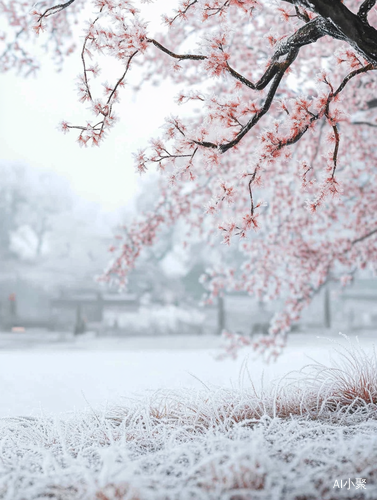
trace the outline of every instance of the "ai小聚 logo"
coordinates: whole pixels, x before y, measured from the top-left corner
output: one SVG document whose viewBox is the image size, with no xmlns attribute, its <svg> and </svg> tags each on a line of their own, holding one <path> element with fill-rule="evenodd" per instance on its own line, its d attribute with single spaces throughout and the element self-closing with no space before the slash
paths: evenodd
<svg viewBox="0 0 377 500">
<path fill-rule="evenodd" d="M 344 488 L 349 490 L 351 489 L 351 485 L 356 489 L 366 489 L 366 479 L 362 478 L 357 478 L 356 477 L 355 482 L 349 478 L 345 480 L 335 480 L 333 487 L 333 488 L 342 489 Z"/>
</svg>

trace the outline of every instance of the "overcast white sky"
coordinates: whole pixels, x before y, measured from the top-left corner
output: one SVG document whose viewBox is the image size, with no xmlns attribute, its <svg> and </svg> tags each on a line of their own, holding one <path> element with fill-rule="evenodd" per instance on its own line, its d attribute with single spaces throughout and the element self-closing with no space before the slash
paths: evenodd
<svg viewBox="0 0 377 500">
<path fill-rule="evenodd" d="M 107 210 L 114 210 L 127 204 L 132 198 L 136 190 L 139 177 L 134 171 L 132 153 L 147 143 L 149 136 L 155 135 L 165 116 L 171 112 L 173 99 L 176 92 L 168 83 L 162 88 L 147 87 L 135 97 L 129 90 L 122 91 L 122 102 L 117 106 L 116 113 L 120 120 L 100 148 L 80 148 L 76 142 L 77 135 L 74 131 L 66 135 L 57 130 L 58 124 L 64 119 L 71 123 L 83 124 L 92 117 L 84 105 L 78 102 L 75 84 L 76 77 L 81 71 L 80 55 L 76 53 L 69 58 L 61 73 L 56 73 L 53 63 L 47 55 L 42 62 L 42 69 L 37 76 L 24 79 L 13 74 L 0 74 L 0 162 L 12 160 L 42 169 L 55 171 L 69 180 L 73 189 L 85 199 L 98 202 Z M 103 74 L 98 78 L 102 81 L 107 78 Z"/>
</svg>

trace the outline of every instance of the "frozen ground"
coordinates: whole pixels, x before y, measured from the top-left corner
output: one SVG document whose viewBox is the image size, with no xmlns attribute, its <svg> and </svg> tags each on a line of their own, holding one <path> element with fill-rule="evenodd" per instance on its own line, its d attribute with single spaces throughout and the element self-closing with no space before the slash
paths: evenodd
<svg viewBox="0 0 377 500">
<path fill-rule="evenodd" d="M 53 342 L 47 344 L 39 333 L 13 337 L 5 333 L 0 338 L 0 377 L 2 400 L 0 424 L 0 500 L 377 500 L 377 358 L 372 348 L 374 339 L 372 335 L 360 334 L 360 343 L 364 350 L 354 349 L 344 338 L 332 337 L 349 349 L 335 352 L 332 342 L 308 333 L 292 336 L 287 349 L 275 364 L 267 366 L 245 350 L 237 360 L 216 361 L 215 357 L 220 351 L 221 339 L 209 336 L 112 339 L 98 339 L 88 336 L 75 339 L 56 333 Z M 314 365 L 305 373 L 267 389 L 269 381 L 311 362 L 307 355 L 325 364 Z M 264 391 L 253 390 L 251 379 L 258 386 L 264 370 Z M 337 366 L 333 359 L 344 362 Z"/>
<path fill-rule="evenodd" d="M 286 350 L 276 363 L 266 365 L 251 352 L 246 349 L 241 351 L 237 360 L 228 359 L 221 361 L 217 360 L 223 340 L 215 336 L 181 336 L 113 338 L 95 338 L 89 334 L 75 339 L 68 333 L 0 333 L 0 388 L 1 394 L 0 417 L 10 416 L 51 414 L 119 403 L 120 398 L 164 388 L 176 389 L 181 387 L 202 388 L 204 384 L 225 387 L 249 386 L 249 375 L 255 385 L 259 386 L 263 375 L 265 385 L 292 370 L 297 370 L 310 362 L 309 357 L 325 362 L 329 361 L 331 342 L 313 333 L 295 334 L 291 336 Z M 374 334 L 360 332 L 359 337 L 361 345 L 370 350 L 375 339 Z M 332 334 L 332 339 L 343 342 L 339 335 Z M 322 337 L 330 335 L 322 332 Z"/>
</svg>

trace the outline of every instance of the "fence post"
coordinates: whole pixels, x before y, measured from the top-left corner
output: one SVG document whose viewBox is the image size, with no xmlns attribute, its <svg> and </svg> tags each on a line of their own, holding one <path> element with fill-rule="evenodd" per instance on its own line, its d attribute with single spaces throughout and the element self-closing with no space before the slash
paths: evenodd
<svg viewBox="0 0 377 500">
<path fill-rule="evenodd" d="M 330 291 L 328 285 L 327 285 L 325 289 L 324 298 L 324 324 L 325 328 L 330 329 L 331 327 L 331 314 Z"/>
</svg>

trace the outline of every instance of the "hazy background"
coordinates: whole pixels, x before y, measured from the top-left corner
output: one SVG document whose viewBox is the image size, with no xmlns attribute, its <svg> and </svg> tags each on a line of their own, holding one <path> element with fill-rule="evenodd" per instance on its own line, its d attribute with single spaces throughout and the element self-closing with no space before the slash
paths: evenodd
<svg viewBox="0 0 377 500">
<path fill-rule="evenodd" d="M 3 414 L 26 413 L 39 406 L 55 412 L 87 405 L 86 399 L 96 404 L 109 397 L 147 388 L 156 389 L 164 385 L 199 383 L 195 377 L 223 384 L 236 380 L 244 360 L 222 364 L 214 359 L 221 351 L 220 333 L 224 329 L 245 334 L 266 334 L 269 320 L 279 304 L 262 305 L 245 294 L 230 294 L 211 306 L 200 306 L 204 290 L 198 280 L 208 266 L 219 257 L 218 251 L 209 252 L 199 240 L 191 251 L 183 251 L 180 245 L 182 228 L 178 226 L 165 231 L 156 247 L 145 251 L 130 278 L 128 290 L 124 291 L 102 285 L 95 279 L 102 273 L 110 258 L 108 250 L 120 224 L 127 224 L 134 212 L 150 207 L 157 197 L 156 172 L 148 174 L 141 179 L 134 171 L 132 153 L 145 145 L 150 137 L 156 134 L 166 115 L 177 112 L 172 100 L 178 89 L 167 81 L 161 89 L 146 84 L 137 95 L 131 89 L 141 74 L 131 71 L 129 87 L 122 91 L 122 99 L 116 110 L 119 120 L 100 148 L 79 149 L 74 131 L 65 136 L 56 128 L 63 119 L 71 123 L 85 123 L 89 116 L 86 106 L 78 103 L 74 79 L 82 70 L 77 52 L 66 61 L 62 72 L 57 73 L 48 57 L 44 55 L 42 67 L 37 76 L 24 79 L 10 73 L 0 75 L 0 292 L 0 386 L 3 397 Z M 377 283 L 366 275 L 343 293 L 329 287 L 318 296 L 295 329 L 298 346 L 291 349 L 279 369 L 302 365 L 305 345 L 315 345 L 317 334 L 356 333 L 369 339 L 377 326 Z M 228 257 L 237 264 L 240 258 L 236 250 L 229 250 Z M 253 360 L 254 373 L 261 373 L 261 361 Z M 109 62 L 109 73 L 117 71 Z"/>
</svg>

